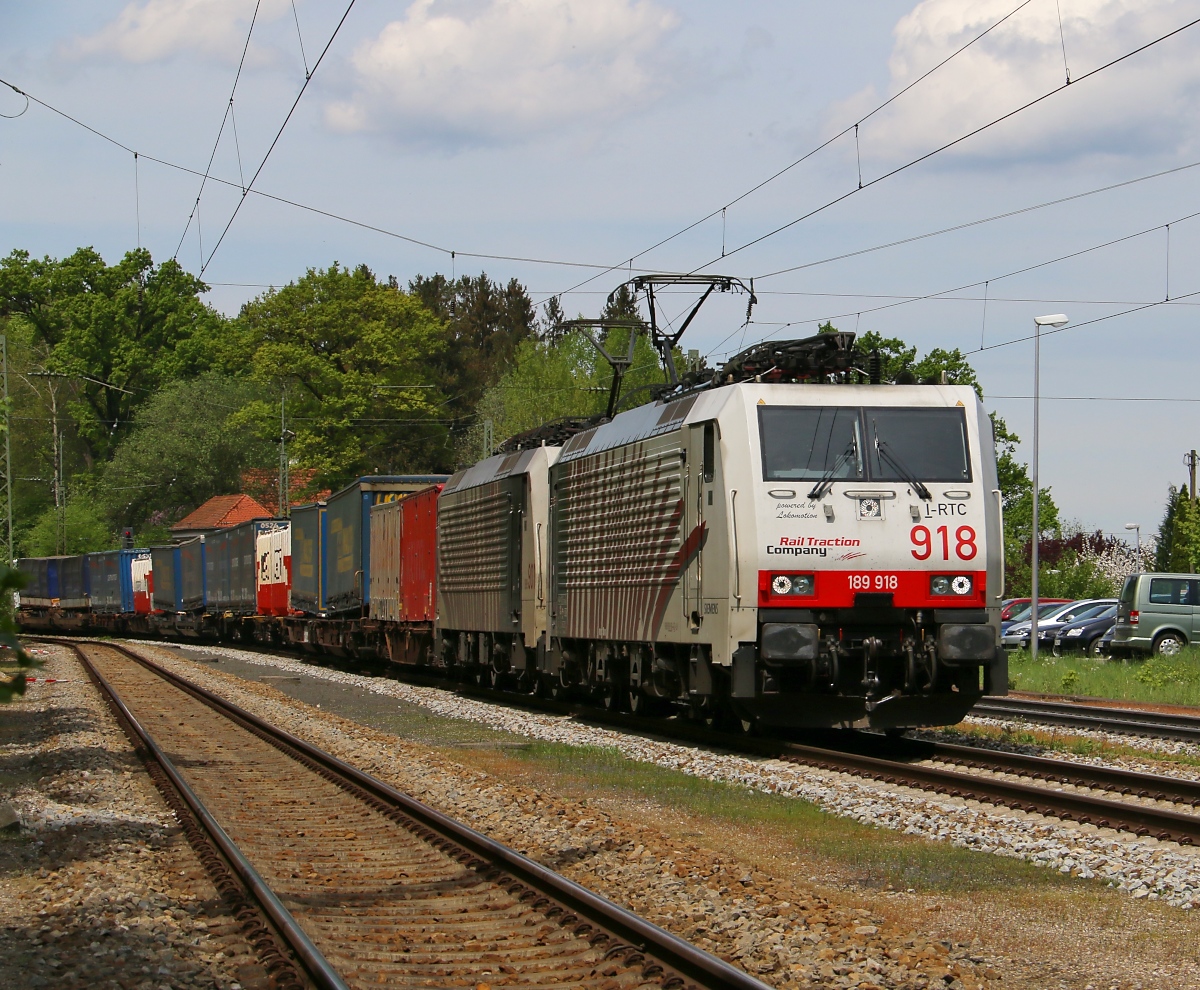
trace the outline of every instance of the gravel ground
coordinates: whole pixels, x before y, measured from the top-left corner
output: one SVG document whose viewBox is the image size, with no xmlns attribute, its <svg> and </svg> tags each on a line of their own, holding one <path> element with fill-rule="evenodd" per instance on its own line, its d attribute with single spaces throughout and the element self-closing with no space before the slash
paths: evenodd
<svg viewBox="0 0 1200 990">
<path fill-rule="evenodd" d="M 458 696 L 442 689 L 414 686 L 388 679 L 367 677 L 241 650 L 213 648 L 201 651 L 348 685 L 415 703 L 446 717 L 469 720 L 526 737 L 564 743 L 615 748 L 628 758 L 765 792 L 804 798 L 837 815 L 989 853 L 1020 858 L 1040 866 L 1087 879 L 1098 878 L 1138 899 L 1161 900 L 1186 910 L 1200 904 L 1200 850 L 1120 832 L 923 792 L 915 789 L 777 761 L 709 751 L 698 747 L 647 739 L 558 717 L 538 714 Z"/>
<path fill-rule="evenodd" d="M 0 986 L 7 988 L 138 988 L 203 988 L 267 990 L 267 979 L 180 831 L 179 826 L 135 756 L 125 736 L 73 657 L 60 647 L 41 649 L 45 666 L 37 675 L 56 680 L 31 686 L 24 697 L 0 708 L 0 801 L 10 802 L 21 823 L 0 833 Z"/>
<path fill-rule="evenodd" d="M 788 878 L 771 877 L 728 854 L 671 838 L 647 823 L 627 820 L 592 802 L 565 800 L 436 755 L 429 749 L 279 696 L 275 690 L 180 658 L 178 653 L 140 643 L 136 646 L 168 667 L 486 833 L 742 967 L 772 985 L 787 988 L 813 986 L 857 988 L 979 988 L 992 985 L 1012 961 L 982 954 L 978 945 L 941 941 L 897 927 L 875 912 L 837 904 Z M 297 665 L 304 673 L 337 681 L 349 677 L 385 691 L 413 690 L 397 683 Z M 243 651 L 211 650 L 212 654 L 258 658 Z M 551 719 L 568 736 L 571 724 Z M 289 661 L 269 661 L 287 671 Z M 531 718 L 509 711 L 509 718 Z"/>
</svg>

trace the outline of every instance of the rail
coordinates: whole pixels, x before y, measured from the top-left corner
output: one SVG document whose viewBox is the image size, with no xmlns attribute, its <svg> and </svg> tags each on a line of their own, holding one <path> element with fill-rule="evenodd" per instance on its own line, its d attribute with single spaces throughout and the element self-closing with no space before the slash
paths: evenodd
<svg viewBox="0 0 1200 990">
<path fill-rule="evenodd" d="M 492 867 L 513 879 L 500 884 L 511 888 L 512 882 L 561 906 L 559 925 L 579 921 L 577 935 L 607 946 L 606 956 L 628 952 L 627 965 L 649 956 L 642 972 L 660 971 L 663 986 L 677 986 L 687 981 L 707 990 L 767 990 L 765 985 L 742 971 L 661 928 L 387 784 L 117 643 L 89 644 L 116 651 L 282 750 L 315 767 L 323 776 L 334 779 L 352 793 L 365 792 L 368 798 L 400 813 L 436 835 L 446 848 L 462 849 L 458 859 Z M 293 918 L 281 916 L 276 924 L 289 933 L 294 929 L 303 934 Z M 79 651 L 79 643 L 41 637 L 43 641 L 63 643 Z M 148 746 L 154 743 L 142 728 L 139 738 Z M 331 983 L 321 985 L 341 989 L 345 984 Z"/>
</svg>

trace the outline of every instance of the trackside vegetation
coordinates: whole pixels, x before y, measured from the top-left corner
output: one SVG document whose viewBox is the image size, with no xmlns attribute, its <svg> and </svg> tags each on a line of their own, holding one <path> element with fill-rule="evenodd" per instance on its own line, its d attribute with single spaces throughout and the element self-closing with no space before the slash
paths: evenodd
<svg viewBox="0 0 1200 990">
<path fill-rule="evenodd" d="M 19 249 L 0 259 L 0 329 L 8 345 L 17 554 L 35 556 L 109 549 L 127 526 L 141 545 L 166 539 L 170 525 L 213 495 L 245 491 L 274 509 L 281 438 L 286 440 L 293 504 L 366 474 L 447 473 L 478 459 L 508 437 L 554 419 L 595 415 L 606 408 L 612 371 L 590 342 L 570 326 L 557 298 L 539 314 L 520 282 L 496 283 L 484 273 L 451 279 L 417 274 L 405 284 L 360 265 L 309 269 L 288 284 L 265 291 L 228 317 L 204 301 L 209 286 L 172 260 L 157 263 L 141 248 L 110 264 L 90 247 L 66 257 L 38 259 Z M 1044 594 L 1059 597 L 1113 594 L 1135 562 L 1123 546 L 1063 522 L 1048 488 L 1039 492 Z M 993 417 L 1004 511 L 1009 594 L 1028 594 L 1033 491 L 1026 467 L 1015 455 L 1019 438 Z M 904 382 L 950 382 L 983 388 L 962 352 L 935 348 L 924 354 L 904 341 L 867 331 L 858 342 L 879 354 L 885 380 Z M 1200 508 L 1173 489 L 1158 548 L 1172 561 L 1200 560 Z M 638 337 L 620 409 L 645 401 L 665 376 L 645 336 Z M 590 318 L 642 322 L 636 298 L 622 289 Z M 617 325 L 599 342 L 611 353 L 624 353 L 630 330 Z"/>
</svg>

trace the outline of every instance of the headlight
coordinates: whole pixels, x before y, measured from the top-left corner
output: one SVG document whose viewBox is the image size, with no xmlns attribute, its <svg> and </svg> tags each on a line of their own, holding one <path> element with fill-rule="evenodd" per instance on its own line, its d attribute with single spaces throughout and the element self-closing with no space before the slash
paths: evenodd
<svg viewBox="0 0 1200 990">
<path fill-rule="evenodd" d="M 813 595 L 815 584 L 813 575 L 789 575 L 779 574 L 773 576 L 771 584 L 772 592 L 777 595 Z"/>
<path fill-rule="evenodd" d="M 936 575 L 931 578 L 930 585 L 930 594 L 936 596 L 961 595 L 969 595 L 973 589 L 973 579 L 968 575 Z"/>
<path fill-rule="evenodd" d="M 1081 628 L 1074 628 L 1067 631 L 1065 635 L 1069 637 L 1077 637 L 1081 635 L 1083 631 Z"/>
</svg>

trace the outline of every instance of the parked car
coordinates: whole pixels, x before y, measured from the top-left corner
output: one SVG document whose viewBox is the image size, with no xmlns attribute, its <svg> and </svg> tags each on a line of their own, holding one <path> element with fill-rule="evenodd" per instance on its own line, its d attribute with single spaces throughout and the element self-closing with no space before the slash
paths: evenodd
<svg viewBox="0 0 1200 990">
<path fill-rule="evenodd" d="M 1115 599 L 1094 600 L 1090 606 L 1080 609 L 1075 602 L 1065 611 L 1060 613 L 1051 620 L 1039 623 L 1039 649 L 1052 651 L 1055 638 L 1062 627 L 1074 622 L 1096 618 L 1100 613 L 1117 604 Z"/>
<path fill-rule="evenodd" d="M 1008 599 L 1002 602 L 1000 617 L 1002 622 L 1013 621 L 1019 621 L 1023 618 L 1028 618 L 1029 608 L 1032 602 L 1030 597 Z M 1073 600 L 1060 598 L 1043 598 L 1039 597 L 1039 604 L 1064 604 Z"/>
<path fill-rule="evenodd" d="M 1116 603 L 1115 599 L 1085 599 L 1056 606 L 1048 613 L 1043 613 L 1039 606 L 1038 632 L 1039 636 L 1039 647 L 1049 647 L 1053 644 L 1054 633 L 1063 625 L 1099 611 L 1108 606 Z M 1029 646 L 1031 621 L 1012 623 L 1002 635 L 1002 643 L 1006 649 L 1021 649 Z"/>
<path fill-rule="evenodd" d="M 1114 656 L 1127 656 L 1137 653 L 1150 653 L 1158 655 L 1175 655 L 1200 635 L 1200 575 L 1179 573 L 1139 573 L 1128 576 L 1121 590 L 1111 649 Z"/>
<path fill-rule="evenodd" d="M 1001 629 L 1002 635 L 1016 625 L 1029 623 L 1031 610 L 1031 606 L 1027 605 L 1014 613 L 1013 618 L 1001 622 Z M 1039 612 L 1040 620 L 1044 620 L 1053 613 L 1061 609 L 1065 605 L 1073 604 L 1073 601 L 1056 601 L 1044 604 L 1039 601 Z"/>
<path fill-rule="evenodd" d="M 1116 622 L 1117 604 L 1112 604 L 1090 616 L 1082 616 L 1059 627 L 1054 633 L 1052 650 L 1055 656 L 1062 656 L 1068 653 L 1081 652 L 1093 656 L 1100 656 L 1099 647 L 1104 636 L 1111 631 Z"/>
</svg>

